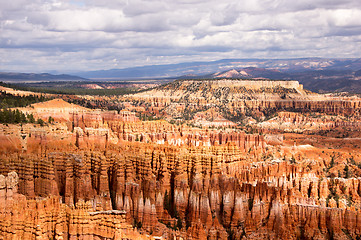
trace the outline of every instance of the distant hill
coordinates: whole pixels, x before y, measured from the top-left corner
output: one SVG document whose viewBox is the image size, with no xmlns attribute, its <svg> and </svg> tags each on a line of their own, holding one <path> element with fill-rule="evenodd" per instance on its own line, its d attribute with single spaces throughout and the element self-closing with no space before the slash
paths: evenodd
<svg viewBox="0 0 361 240">
<path fill-rule="evenodd" d="M 305 89 L 320 93 L 333 92 L 345 92 L 361 94 L 361 80 L 353 80 L 338 78 L 340 79 L 312 79 L 305 81 L 298 81 L 303 84 Z"/>
<path fill-rule="evenodd" d="M 350 70 L 355 71 L 361 69 L 361 58 L 349 59 L 337 59 L 315 58 L 299 58 L 297 59 L 225 59 L 216 61 L 204 62 L 192 62 L 175 64 L 142 66 L 130 68 L 93 71 L 75 73 L 75 75 L 86 78 L 107 79 L 117 79 L 154 78 L 161 78 L 185 76 L 194 76 L 211 74 L 217 72 L 221 72 L 233 69 L 249 68 L 250 67 L 276 70 L 285 73 L 291 73 L 318 70 Z"/>
<path fill-rule="evenodd" d="M 205 75 L 209 78 L 239 78 L 243 79 L 256 78 L 261 78 L 277 80 L 296 80 L 303 84 L 304 88 L 316 92 L 340 92 L 361 93 L 361 84 L 360 71 L 346 70 L 306 70 L 298 72 L 283 71 L 271 69 L 257 68 L 245 68 L 241 69 L 234 69 L 209 75 Z"/>
<path fill-rule="evenodd" d="M 122 69 L 118 69 L 102 70 L 76 73 L 76 75 L 92 79 L 115 79 L 119 80 L 124 79 L 129 79 L 152 78 L 157 78 L 178 77 L 178 76 L 191 74 L 195 76 L 198 75 L 214 72 L 214 65 L 219 65 L 215 62 L 192 62 L 188 63 L 184 63 L 163 65 L 155 65 L 135 67 Z"/>
<path fill-rule="evenodd" d="M 299 58 L 295 59 L 225 59 L 216 61 L 204 62 L 196 62 L 162 65 L 155 65 L 130 68 L 105 70 L 77 73 L 76 75 L 92 79 L 107 80 L 162 78 L 188 79 L 227 78 L 259 78 L 289 80 L 296 80 L 303 84 L 306 89 L 317 92 L 334 92 L 347 91 L 353 93 L 361 93 L 361 75 L 361 58 L 345 59 L 311 58 Z"/>
<path fill-rule="evenodd" d="M 355 72 L 355 76 L 361 76 L 361 70 L 359 70 Z"/>
<path fill-rule="evenodd" d="M 270 69 L 251 67 L 246 67 L 248 68 L 234 69 L 222 72 L 215 73 L 209 76 L 209 77 L 214 78 L 246 78 L 244 79 L 253 78 L 257 78 L 278 79 L 283 79 L 287 80 L 289 79 L 291 80 L 290 74 L 274 69 Z"/>
<path fill-rule="evenodd" d="M 24 73 L 4 72 L 0 72 L 0 81 L 7 82 L 26 82 L 35 81 L 33 82 L 42 81 L 79 81 L 88 80 L 86 79 L 81 77 L 70 75 L 65 74 L 55 75 L 47 73 L 35 74 L 37 73 Z"/>
<path fill-rule="evenodd" d="M 96 81 L 100 83 L 111 80 L 121 82 L 136 79 L 145 84 L 150 83 L 150 79 L 158 84 L 164 83 L 177 79 L 238 78 L 261 78 L 277 80 L 296 80 L 303 84 L 306 89 L 316 92 L 335 92 L 346 91 L 352 93 L 361 93 L 361 58 L 345 59 L 309 58 L 299 58 L 297 59 L 225 59 L 216 61 L 204 62 L 191 62 L 174 64 L 143 66 L 130 68 L 92 71 L 75 73 L 74 75 L 54 75 L 46 73 L 39 74 L 27 73 L 12 73 L 0 72 L 0 81 L 7 82 L 49 82 L 53 84 L 58 81 L 57 86 L 63 88 L 63 83 L 73 81 Z"/>
</svg>

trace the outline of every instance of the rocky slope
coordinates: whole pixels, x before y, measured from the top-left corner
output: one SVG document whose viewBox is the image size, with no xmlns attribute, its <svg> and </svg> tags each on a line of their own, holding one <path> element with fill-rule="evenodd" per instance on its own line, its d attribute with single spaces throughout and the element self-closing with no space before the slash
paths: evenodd
<svg viewBox="0 0 361 240">
<path fill-rule="evenodd" d="M 239 122 L 246 116 L 250 116 L 254 118 L 263 120 L 268 118 L 278 111 L 309 112 L 318 112 L 324 114 L 333 114 L 347 116 L 360 116 L 361 99 L 357 98 L 345 97 L 333 97 L 312 93 L 306 90 L 296 81 L 277 81 L 255 80 L 185 80 L 171 83 L 152 90 L 122 98 L 123 101 L 136 103 L 136 106 L 142 106 L 149 112 L 156 115 L 167 116 L 174 119 L 191 120 L 196 112 L 205 111 L 211 108 L 214 108 L 225 117 L 235 122 Z"/>
<path fill-rule="evenodd" d="M 0 234 L 6 238 L 41 239 L 101 239 L 152 238 L 161 236 L 167 239 L 355 239 L 361 238 L 361 155 L 357 149 L 361 143 L 356 131 L 359 127 L 359 99 L 336 99 L 307 92 L 297 83 L 235 83 L 226 81 L 213 85 L 206 82 L 189 83 L 176 87 L 169 85 L 157 90 L 127 97 L 128 101 L 121 103 L 128 106 L 124 111 L 105 111 L 82 108 L 57 100 L 33 106 L 23 110 L 45 119 L 52 115 L 56 122 L 42 126 L 37 124 L 1 125 L 0 168 Z M 135 113 L 127 110 L 160 114 L 163 109 L 170 112 L 169 106 L 178 104 L 172 111 L 176 112 L 191 106 L 195 113 L 203 112 L 208 120 L 222 114 L 216 110 L 221 103 L 229 107 L 228 111 L 238 111 L 242 96 L 252 98 L 241 100 L 248 104 L 246 108 L 256 112 L 262 109 L 274 109 L 274 116 L 264 121 L 248 120 L 248 125 L 229 125 L 221 128 L 193 127 L 189 124 L 174 120 L 174 125 L 164 120 L 150 121 L 141 121 Z M 349 137 L 332 136 L 334 129 L 350 133 Z M 202 109 L 208 104 L 213 106 L 212 110 Z M 258 100 L 263 95 L 269 95 L 271 99 L 265 98 Z M 283 93 L 293 97 L 282 99 Z M 339 112 L 340 116 L 330 115 Z M 325 131 L 331 131 L 329 136 Z"/>
<path fill-rule="evenodd" d="M 243 237 L 251 239 L 268 237 L 272 238 L 295 239 L 303 236 L 307 238 L 326 237 L 342 238 L 349 235 L 355 238 L 361 229 L 358 223 L 360 200 L 360 180 L 356 178 L 331 178 L 320 172 L 323 167 L 327 167 L 330 163 L 306 161 L 305 151 L 302 147 L 293 149 L 299 164 L 291 164 L 286 160 L 269 160 L 259 159 L 265 150 L 261 148 L 248 153 L 234 144 L 215 147 L 198 147 L 180 148 L 175 146 L 133 142 L 129 142 L 119 147 L 112 146 L 108 151 L 81 151 L 74 149 L 72 153 L 53 152 L 48 150 L 46 154 L 13 153 L 2 156 L 1 172 L 5 174 L 11 170 L 19 173 L 19 191 L 29 198 L 55 196 L 68 206 L 76 206 L 83 202 L 88 202 L 88 212 L 95 212 L 113 210 L 124 210 L 124 218 L 130 223 L 156 235 L 170 234 L 194 239 L 215 238 L 238 238 Z M 179 231 L 167 231 L 163 224 Z M 282 149 L 285 158 L 290 158 L 286 149 Z M 55 214 L 54 218 L 62 217 Z"/>
<path fill-rule="evenodd" d="M 16 172 L 9 172 L 6 177 L 0 174 L 0 199 L 1 203 L 0 216 L 0 235 L 5 239 L 79 239 L 92 239 L 96 238 L 101 239 L 149 239 L 141 235 L 132 229 L 131 225 L 126 223 L 125 215 L 125 211 L 114 210 L 104 211 L 101 206 L 97 206 L 95 210 L 92 206 L 90 202 L 78 201 L 76 205 L 70 207 L 62 203 L 61 199 L 55 195 L 39 200 L 29 200 L 17 191 L 19 178 Z"/>
</svg>

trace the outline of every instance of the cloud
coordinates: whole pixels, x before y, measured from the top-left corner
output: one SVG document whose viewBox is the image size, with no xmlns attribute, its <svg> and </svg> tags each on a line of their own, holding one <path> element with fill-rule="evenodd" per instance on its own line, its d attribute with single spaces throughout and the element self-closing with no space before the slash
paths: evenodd
<svg viewBox="0 0 361 240">
<path fill-rule="evenodd" d="M 361 23 L 358 18 L 361 14 L 361 2 L 354 0 L 302 0 L 298 1 L 278 0 L 248 0 L 242 1 L 226 0 L 222 1 L 214 0 L 121 0 L 117 1 L 107 0 L 100 1 L 94 0 L 13 0 L 0 2 L 0 70 L 24 70 L 43 71 L 47 70 L 70 71 L 103 69 L 127 67 L 145 64 L 159 64 L 198 60 L 215 60 L 223 58 L 278 57 L 305 57 L 309 56 L 324 57 L 359 57 L 361 53 L 359 45 L 361 37 Z"/>
<path fill-rule="evenodd" d="M 342 27 L 360 27 L 361 25 L 360 19 L 361 13 L 361 9 L 336 9 L 338 10 L 330 11 L 328 13 L 328 17 L 329 21 L 333 26 Z"/>
</svg>

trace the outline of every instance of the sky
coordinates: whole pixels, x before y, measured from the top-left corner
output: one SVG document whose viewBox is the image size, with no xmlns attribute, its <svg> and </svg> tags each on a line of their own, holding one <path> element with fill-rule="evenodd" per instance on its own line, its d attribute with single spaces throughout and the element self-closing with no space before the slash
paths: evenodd
<svg viewBox="0 0 361 240">
<path fill-rule="evenodd" d="M 105 69 L 111 69 L 160 64 L 167 64 L 196 61 L 210 61 L 228 58 L 287 58 L 310 57 L 343 58 L 361 58 L 361 1 L 357 0 L 219 0 L 43 0 L 0 0 L 0 71 L 15 72 L 51 72 L 64 73 Z"/>
</svg>

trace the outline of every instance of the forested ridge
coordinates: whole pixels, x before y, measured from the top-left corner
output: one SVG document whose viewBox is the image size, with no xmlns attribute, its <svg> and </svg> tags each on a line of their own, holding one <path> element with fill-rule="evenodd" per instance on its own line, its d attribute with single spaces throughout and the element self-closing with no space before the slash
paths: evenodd
<svg viewBox="0 0 361 240">
<path fill-rule="evenodd" d="M 35 123 L 44 124 L 44 121 L 40 119 L 36 120 L 32 114 L 25 114 L 17 109 L 14 110 L 9 108 L 25 107 L 35 103 L 42 102 L 50 99 L 43 96 L 30 95 L 26 96 L 19 96 L 10 94 L 0 90 L 0 123 L 11 123 L 15 124 L 20 123 Z"/>
<path fill-rule="evenodd" d="M 25 107 L 30 105 L 34 103 L 42 102 L 50 100 L 50 99 L 43 96 L 44 95 L 39 96 L 33 95 L 23 96 L 19 96 L 10 94 L 3 91 L 0 91 L 0 108 L 2 109 L 18 107 Z"/>
</svg>

